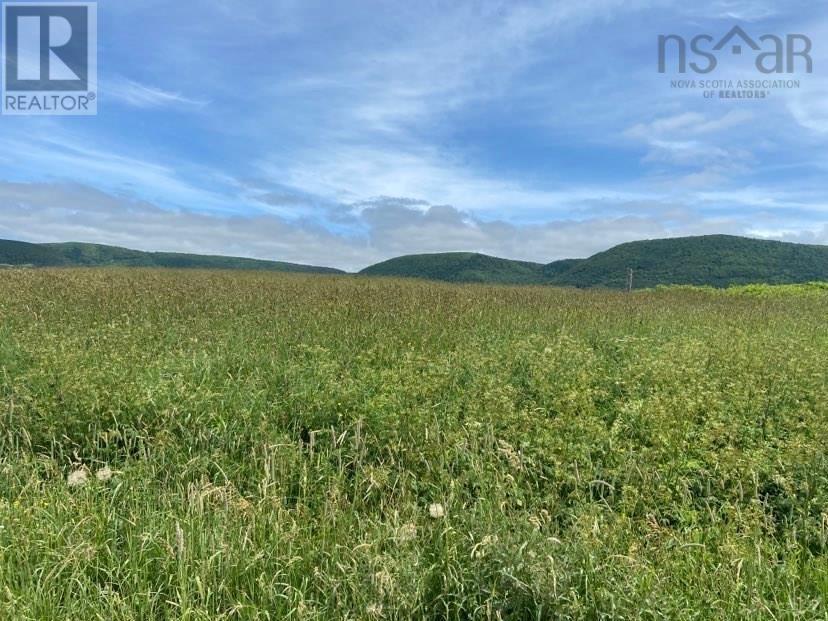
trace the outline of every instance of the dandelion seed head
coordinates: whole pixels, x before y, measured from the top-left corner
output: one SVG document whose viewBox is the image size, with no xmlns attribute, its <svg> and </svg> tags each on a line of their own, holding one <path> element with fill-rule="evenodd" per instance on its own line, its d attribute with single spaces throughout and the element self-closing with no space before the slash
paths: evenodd
<svg viewBox="0 0 828 621">
<path fill-rule="evenodd" d="M 88 482 L 88 473 L 85 468 L 81 468 L 73 471 L 67 476 L 67 485 L 70 487 L 80 487 L 84 485 Z"/>
<path fill-rule="evenodd" d="M 105 466 L 98 470 L 95 475 L 98 481 L 105 482 L 109 481 L 112 477 L 113 473 L 109 466 Z"/>
</svg>

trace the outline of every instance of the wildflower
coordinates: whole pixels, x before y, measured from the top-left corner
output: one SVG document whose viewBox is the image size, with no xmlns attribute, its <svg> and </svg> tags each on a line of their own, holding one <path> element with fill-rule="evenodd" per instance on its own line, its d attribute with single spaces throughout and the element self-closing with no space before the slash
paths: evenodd
<svg viewBox="0 0 828 621">
<path fill-rule="evenodd" d="M 88 472 L 85 468 L 81 468 L 73 471 L 68 475 L 67 480 L 67 485 L 70 487 L 80 487 L 86 484 L 88 480 Z"/>
<path fill-rule="evenodd" d="M 442 504 L 438 503 L 433 503 L 428 507 L 430 517 L 434 519 L 440 519 L 445 517 L 445 510 Z"/>
<path fill-rule="evenodd" d="M 105 466 L 98 470 L 95 475 L 98 481 L 105 482 L 109 481 L 112 477 L 113 473 L 109 466 Z"/>
</svg>

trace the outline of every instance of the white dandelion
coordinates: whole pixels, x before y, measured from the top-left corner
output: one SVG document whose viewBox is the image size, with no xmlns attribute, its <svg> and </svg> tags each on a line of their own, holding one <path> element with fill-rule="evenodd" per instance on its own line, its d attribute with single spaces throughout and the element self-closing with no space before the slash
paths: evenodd
<svg viewBox="0 0 828 621">
<path fill-rule="evenodd" d="M 109 481 L 113 477 L 113 472 L 108 465 L 96 471 L 96 475 L 95 475 L 98 481 L 105 482 Z"/>
<path fill-rule="evenodd" d="M 80 487 L 84 485 L 88 482 L 88 472 L 85 468 L 81 468 L 71 472 L 67 478 L 67 485 L 70 487 Z"/>
<path fill-rule="evenodd" d="M 434 519 L 440 519 L 445 517 L 445 510 L 442 504 L 438 503 L 434 503 L 429 505 L 428 509 L 430 517 Z"/>
</svg>

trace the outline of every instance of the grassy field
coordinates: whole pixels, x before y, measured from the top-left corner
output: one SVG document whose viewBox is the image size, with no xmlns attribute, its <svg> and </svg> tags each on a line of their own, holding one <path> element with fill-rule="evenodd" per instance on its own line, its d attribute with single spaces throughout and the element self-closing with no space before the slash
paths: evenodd
<svg viewBox="0 0 828 621">
<path fill-rule="evenodd" d="M 828 290 L 819 287 L 753 288 L 729 292 L 686 289 L 623 293 L 434 284 L 380 279 L 252 273 L 113 270 L 8 270 L 0 272 L 0 620 L 271 619 L 828 619 Z"/>
</svg>

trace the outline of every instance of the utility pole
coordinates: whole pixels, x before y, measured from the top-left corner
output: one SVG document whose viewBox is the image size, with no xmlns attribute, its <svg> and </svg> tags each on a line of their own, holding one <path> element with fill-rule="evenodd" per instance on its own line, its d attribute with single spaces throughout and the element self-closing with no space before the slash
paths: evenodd
<svg viewBox="0 0 828 621">
<path fill-rule="evenodd" d="M 632 291 L 633 285 L 633 280 L 634 272 L 632 268 L 628 268 L 627 273 L 627 291 L 628 293 Z"/>
</svg>

